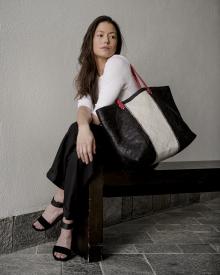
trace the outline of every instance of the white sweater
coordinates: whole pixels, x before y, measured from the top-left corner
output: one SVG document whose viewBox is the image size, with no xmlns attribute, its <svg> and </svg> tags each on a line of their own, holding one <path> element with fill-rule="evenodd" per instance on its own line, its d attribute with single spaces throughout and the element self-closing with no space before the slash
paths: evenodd
<svg viewBox="0 0 220 275">
<path fill-rule="evenodd" d="M 118 98 L 121 100 L 125 100 L 138 90 L 138 87 L 132 75 L 129 62 L 125 56 L 115 54 L 109 58 L 105 64 L 103 75 L 98 78 L 98 99 L 94 109 L 90 95 L 84 96 L 80 99 L 78 99 L 78 108 L 81 106 L 86 106 L 90 108 L 92 113 L 96 115 L 96 110 L 104 106 L 112 104 Z"/>
</svg>

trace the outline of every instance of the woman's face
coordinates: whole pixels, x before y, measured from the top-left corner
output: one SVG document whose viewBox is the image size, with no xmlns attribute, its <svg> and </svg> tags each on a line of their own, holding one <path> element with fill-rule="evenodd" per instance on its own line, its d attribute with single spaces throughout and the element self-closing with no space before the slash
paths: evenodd
<svg viewBox="0 0 220 275">
<path fill-rule="evenodd" d="M 114 25 L 108 22 L 102 22 L 97 26 L 93 39 L 93 50 L 96 58 L 102 58 L 107 59 L 112 56 L 116 52 L 117 44 L 117 33 L 115 28 Z"/>
</svg>

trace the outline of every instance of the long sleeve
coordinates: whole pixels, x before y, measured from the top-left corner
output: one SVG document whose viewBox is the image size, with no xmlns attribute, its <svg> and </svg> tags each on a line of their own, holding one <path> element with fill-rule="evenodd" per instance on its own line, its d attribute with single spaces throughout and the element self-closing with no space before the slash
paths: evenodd
<svg viewBox="0 0 220 275">
<path fill-rule="evenodd" d="M 103 74 L 100 79 L 99 92 L 99 94 L 97 102 L 93 111 L 93 114 L 97 115 L 96 114 L 96 110 L 104 106 L 106 106 L 112 104 L 118 98 L 120 93 L 126 84 L 127 82 L 128 76 L 130 72 L 130 64 L 126 58 L 124 56 L 120 55 L 113 55 L 112 57 L 108 59 L 105 65 L 104 71 Z"/>
<path fill-rule="evenodd" d="M 93 110 L 93 106 L 91 96 L 89 95 L 85 96 L 81 97 L 83 98 L 78 99 L 77 104 L 78 108 L 81 106 L 85 106 L 91 109 L 91 111 Z"/>
</svg>

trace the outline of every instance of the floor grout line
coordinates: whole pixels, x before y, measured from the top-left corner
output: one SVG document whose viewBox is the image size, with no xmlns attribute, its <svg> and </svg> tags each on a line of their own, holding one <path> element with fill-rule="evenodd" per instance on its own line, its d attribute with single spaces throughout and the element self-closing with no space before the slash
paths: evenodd
<svg viewBox="0 0 220 275">
<path fill-rule="evenodd" d="M 102 266 L 102 262 L 100 260 L 99 262 L 99 266 L 103 275 L 105 275 L 105 273 Z"/>
<path fill-rule="evenodd" d="M 145 254 L 143 254 L 143 256 L 146 262 L 150 267 L 152 270 L 154 275 L 157 275 L 151 264 L 147 258 Z"/>
</svg>

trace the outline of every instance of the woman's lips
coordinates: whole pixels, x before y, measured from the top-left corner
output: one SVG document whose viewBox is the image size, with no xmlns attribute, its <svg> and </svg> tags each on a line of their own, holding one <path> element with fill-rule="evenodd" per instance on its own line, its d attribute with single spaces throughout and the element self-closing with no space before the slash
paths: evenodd
<svg viewBox="0 0 220 275">
<path fill-rule="evenodd" d="M 109 50 L 111 48 L 107 47 L 102 47 L 101 49 L 105 50 Z"/>
</svg>

